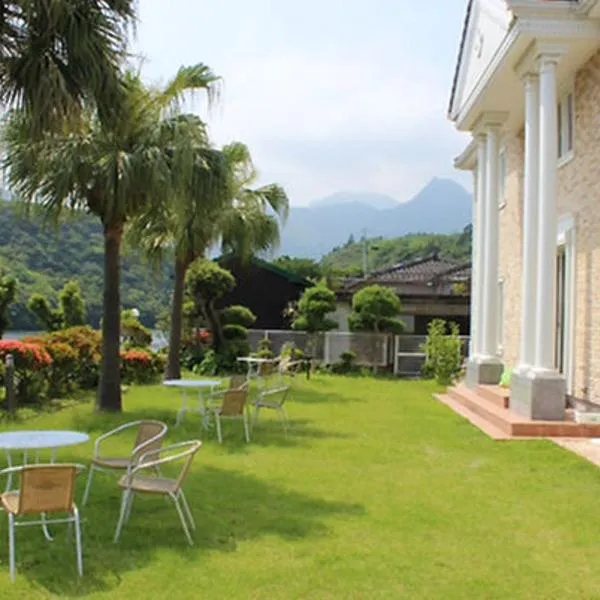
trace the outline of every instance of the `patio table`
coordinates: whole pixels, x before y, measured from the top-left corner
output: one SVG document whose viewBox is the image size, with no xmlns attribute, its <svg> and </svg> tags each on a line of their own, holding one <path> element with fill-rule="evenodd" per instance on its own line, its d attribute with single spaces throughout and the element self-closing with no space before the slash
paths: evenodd
<svg viewBox="0 0 600 600">
<path fill-rule="evenodd" d="M 82 444 L 88 442 L 90 438 L 88 434 L 82 432 L 54 430 L 25 430 L 23 431 L 0 433 L 0 450 L 4 450 L 7 458 L 7 463 L 9 468 L 14 466 L 13 457 L 13 452 L 23 452 L 23 465 L 28 464 L 28 456 L 29 452 L 34 451 L 36 455 L 36 463 L 39 462 L 39 452 L 43 450 L 51 450 L 51 462 L 54 463 L 56 456 L 56 451 L 60 448 Z M 6 491 L 10 490 L 12 486 L 12 473 L 8 473 L 6 487 Z"/>
<path fill-rule="evenodd" d="M 261 365 L 270 364 L 277 365 L 280 359 L 276 358 L 261 358 L 255 357 L 248 356 L 236 358 L 238 362 L 243 362 L 247 363 L 247 377 L 248 381 L 255 379 L 264 381 L 264 378 L 260 374 L 260 369 Z"/>
<path fill-rule="evenodd" d="M 212 392 L 214 388 L 221 385 L 221 381 L 215 380 L 194 380 L 173 379 L 163 381 L 163 386 L 180 389 L 182 393 L 182 408 L 177 412 L 176 427 L 180 424 L 187 413 L 191 411 L 197 412 L 203 416 L 203 427 L 208 430 L 210 419 L 210 414 L 206 407 L 204 393 L 207 389 Z M 189 391 L 198 391 L 198 408 L 194 411 L 189 406 Z"/>
</svg>

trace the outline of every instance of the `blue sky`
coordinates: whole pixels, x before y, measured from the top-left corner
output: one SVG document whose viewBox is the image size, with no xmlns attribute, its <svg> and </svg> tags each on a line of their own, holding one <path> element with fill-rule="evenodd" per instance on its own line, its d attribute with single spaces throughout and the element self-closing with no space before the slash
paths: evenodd
<svg viewBox="0 0 600 600">
<path fill-rule="evenodd" d="M 400 201 L 407 200 L 433 177 L 453 177 L 469 188 L 470 178 L 453 170 L 452 160 L 468 142 L 445 118 L 466 0 L 302 0 L 219 0 L 213 3 L 200 0 L 144 0 L 139 3 L 140 20 L 134 49 L 144 56 L 143 75 L 152 82 L 167 81 L 182 64 L 205 63 L 225 79 L 220 105 L 209 114 L 200 102 L 195 108 L 207 119 L 213 138 L 218 145 L 235 139 L 249 144 L 263 181 L 284 184 L 293 204 L 302 205 L 339 191 L 387 193 Z"/>
</svg>

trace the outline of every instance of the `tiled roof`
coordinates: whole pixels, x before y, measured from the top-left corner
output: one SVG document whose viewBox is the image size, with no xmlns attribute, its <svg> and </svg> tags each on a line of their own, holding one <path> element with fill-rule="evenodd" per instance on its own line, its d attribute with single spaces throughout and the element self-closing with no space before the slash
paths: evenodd
<svg viewBox="0 0 600 600">
<path fill-rule="evenodd" d="M 357 281 L 347 282 L 346 290 L 350 291 L 366 285 L 377 284 L 393 284 L 402 283 L 427 284 L 431 282 L 437 283 L 467 281 L 470 277 L 471 265 L 447 259 L 439 258 L 438 254 L 432 254 L 425 257 L 400 263 L 389 268 L 370 274 L 368 278 Z"/>
</svg>

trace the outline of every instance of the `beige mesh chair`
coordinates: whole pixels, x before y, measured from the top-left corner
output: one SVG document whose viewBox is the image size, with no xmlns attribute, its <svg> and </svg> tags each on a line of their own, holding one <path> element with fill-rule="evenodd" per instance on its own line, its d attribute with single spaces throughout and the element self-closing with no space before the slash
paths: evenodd
<svg viewBox="0 0 600 600">
<path fill-rule="evenodd" d="M 75 482 L 77 473 L 85 468 L 81 465 L 69 464 L 36 464 L 9 468 L 0 472 L 1 474 L 20 473 L 20 490 L 3 493 L 0 497 L 1 504 L 8 516 L 9 554 L 10 576 L 14 582 L 16 572 L 15 563 L 15 527 L 20 526 L 42 525 L 47 539 L 52 540 L 46 528 L 47 524 L 66 523 L 75 525 L 77 564 L 79 575 L 83 575 L 83 564 L 80 517 L 74 500 Z M 46 514 L 67 513 L 68 517 L 48 519 Z M 28 517 L 39 514 L 42 520 L 16 520 L 21 517 Z"/>
<path fill-rule="evenodd" d="M 168 428 L 166 424 L 160 421 L 150 420 L 143 420 L 125 424 L 100 436 L 95 443 L 92 461 L 82 502 L 82 506 L 86 505 L 90 494 L 94 473 L 96 471 L 108 472 L 113 471 L 125 471 L 138 462 L 142 454 L 161 448 L 167 433 Z M 137 434 L 132 452 L 129 456 L 123 457 L 108 456 L 102 453 L 102 445 L 108 439 L 137 427 Z"/>
<path fill-rule="evenodd" d="M 222 394 L 222 399 L 221 406 L 209 408 L 210 412 L 214 415 L 216 423 L 218 441 L 222 444 L 222 420 L 242 420 L 244 425 L 245 439 L 248 444 L 250 441 L 250 431 L 247 402 L 248 396 L 248 391 L 247 386 L 239 388 L 233 388 L 226 391 Z"/>
<path fill-rule="evenodd" d="M 252 424 L 252 428 L 256 425 L 259 415 L 261 409 L 267 409 L 276 410 L 278 414 L 282 419 L 284 430 L 287 433 L 289 426 L 289 422 L 286 410 L 284 406 L 286 400 L 291 386 L 285 386 L 261 391 L 254 403 L 254 414 Z"/>
<path fill-rule="evenodd" d="M 156 495 L 166 497 L 173 501 L 189 544 L 193 546 L 193 541 L 190 531 L 190 527 L 195 530 L 196 526 L 182 488 L 196 454 L 202 445 L 202 441 L 195 440 L 179 443 L 166 447 L 157 449 L 143 454 L 137 465 L 131 467 L 126 474 L 121 477 L 119 485 L 123 490 L 120 513 L 113 542 L 118 542 L 124 525 L 129 519 L 134 498 L 136 494 Z M 175 478 L 168 478 L 161 475 L 161 468 L 175 463 L 183 463 Z"/>
</svg>

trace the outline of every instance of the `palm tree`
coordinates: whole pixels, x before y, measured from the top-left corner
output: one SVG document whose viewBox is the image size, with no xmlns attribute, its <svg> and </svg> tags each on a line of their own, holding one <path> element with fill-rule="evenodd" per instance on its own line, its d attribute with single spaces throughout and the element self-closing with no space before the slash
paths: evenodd
<svg viewBox="0 0 600 600">
<path fill-rule="evenodd" d="M 175 259 L 174 282 L 168 357 L 166 373 L 167 378 L 177 378 L 181 377 L 180 356 L 185 279 L 188 268 L 197 259 L 204 256 L 212 246 L 217 245 L 224 251 L 246 259 L 255 253 L 275 247 L 279 241 L 280 221 L 287 217 L 289 202 L 283 188 L 274 184 L 253 188 L 258 176 L 247 147 L 240 143 L 233 143 L 218 151 L 205 149 L 213 169 L 198 173 L 198 180 L 207 179 L 202 187 L 163 206 L 161 211 L 143 214 L 130 229 L 135 244 L 144 248 L 151 257 L 162 259 L 166 249 L 174 249 Z"/>
<path fill-rule="evenodd" d="M 21 108 L 29 115 L 30 134 L 40 135 L 43 131 L 61 124 L 65 117 L 78 113 L 83 105 L 91 101 L 95 103 L 102 118 L 109 116 L 122 91 L 119 71 L 125 52 L 127 32 L 135 17 L 135 0 L 15 0 L 0 2 L 0 102 L 7 108 Z"/>
<path fill-rule="evenodd" d="M 100 383 L 98 393 L 98 407 L 103 410 L 118 411 L 122 410 L 120 376 L 120 252 L 125 226 L 133 217 L 162 203 L 164 199 L 185 194 L 194 183 L 194 173 L 201 167 L 193 162 L 199 160 L 196 148 L 206 146 L 206 135 L 201 122 L 197 117 L 168 112 L 185 93 L 191 90 L 211 88 L 218 80 L 204 64 L 183 68 L 163 91 L 146 88 L 136 74 L 128 73 L 124 80 L 126 93 L 108 121 L 102 122 L 97 112 L 89 112 L 63 132 L 47 134 L 40 139 L 32 140 L 28 134 L 30 119 L 23 113 L 12 113 L 5 130 L 5 165 L 11 187 L 30 206 L 42 207 L 50 218 L 57 219 L 64 209 L 82 209 L 98 217 L 102 223 L 104 235 L 104 288 L 102 330 L 103 336 L 103 353 Z"/>
</svg>

